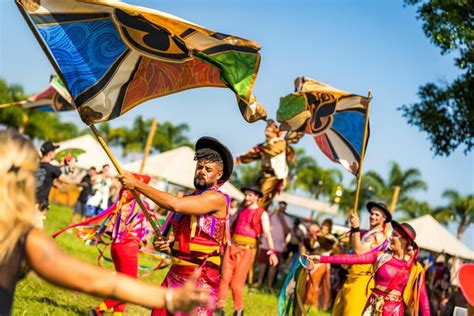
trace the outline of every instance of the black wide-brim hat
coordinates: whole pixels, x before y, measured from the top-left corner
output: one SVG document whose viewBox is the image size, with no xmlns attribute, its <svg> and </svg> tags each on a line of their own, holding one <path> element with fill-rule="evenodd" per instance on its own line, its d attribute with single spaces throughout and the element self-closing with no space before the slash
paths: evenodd
<svg viewBox="0 0 474 316">
<path fill-rule="evenodd" d="M 406 223 L 401 223 L 401 224 L 394 220 L 392 220 L 391 223 L 393 230 L 395 230 L 401 234 L 405 238 L 409 240 L 416 248 L 418 247 L 415 241 L 416 236 L 416 232 L 412 226 L 410 224 Z"/>
<path fill-rule="evenodd" d="M 241 190 L 241 192 L 245 193 L 245 191 L 251 191 L 255 193 L 260 197 L 263 197 L 263 193 L 260 190 L 260 189 L 255 186 L 251 186 L 249 187 L 243 187 L 239 190 Z"/>
<path fill-rule="evenodd" d="M 386 218 L 385 223 L 392 221 L 392 215 L 385 204 L 381 202 L 369 201 L 366 206 L 368 211 L 370 212 L 373 207 L 376 207 L 380 209 L 385 214 Z"/>
<path fill-rule="evenodd" d="M 217 152 L 220 156 L 223 162 L 223 176 L 219 179 L 218 183 L 223 183 L 227 181 L 232 174 L 234 164 L 233 157 L 230 151 L 226 146 L 221 143 L 216 139 L 212 137 L 205 136 L 200 138 L 196 143 L 195 147 L 196 151 L 203 148 L 208 148 L 213 150 Z"/>
</svg>

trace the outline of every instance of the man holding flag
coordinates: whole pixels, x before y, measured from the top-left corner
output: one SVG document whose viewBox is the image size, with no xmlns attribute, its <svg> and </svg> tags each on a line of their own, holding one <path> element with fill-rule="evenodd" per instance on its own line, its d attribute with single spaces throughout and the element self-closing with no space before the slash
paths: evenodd
<svg viewBox="0 0 474 316">
<path fill-rule="evenodd" d="M 219 187 L 225 183 L 232 174 L 233 166 L 233 157 L 227 147 L 212 137 L 202 137 L 197 141 L 195 159 L 197 163 L 194 178 L 195 191 L 189 196 L 179 197 L 156 189 L 138 180 L 132 175 L 127 173 L 118 177 L 125 189 L 136 190 L 148 197 L 160 207 L 171 211 L 162 228 L 162 232 L 165 238 L 157 243 L 161 251 L 168 248 L 171 252 L 173 263 L 162 285 L 171 288 L 181 287 L 196 269 L 202 269 L 202 273 L 196 283 L 197 287 L 209 289 L 211 301 L 208 309 L 202 308 L 197 310 L 197 315 L 212 315 L 219 289 L 219 270 L 224 247 L 229 234 L 228 220 L 229 196 L 219 191 Z M 167 315 L 166 310 L 153 310 L 152 315 Z M 174 241 L 170 241 L 166 236 L 172 231 L 174 236 Z"/>
</svg>

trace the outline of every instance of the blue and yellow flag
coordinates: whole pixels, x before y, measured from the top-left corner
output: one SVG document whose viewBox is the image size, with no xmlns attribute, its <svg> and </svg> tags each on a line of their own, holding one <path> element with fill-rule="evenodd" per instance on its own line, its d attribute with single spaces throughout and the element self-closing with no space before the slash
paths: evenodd
<svg viewBox="0 0 474 316">
<path fill-rule="evenodd" d="M 255 42 L 225 34 L 214 32 L 180 18 L 161 12 L 110 0 L 78 0 L 68 1 L 46 0 L 16 0 L 20 10 L 48 56 L 66 85 L 83 120 L 87 125 L 109 120 L 118 117 L 139 104 L 150 99 L 198 87 L 228 87 L 235 93 L 241 113 L 249 123 L 266 117 L 266 111 L 251 94 L 256 78 L 260 61 L 259 45 Z"/>
<path fill-rule="evenodd" d="M 351 173 L 358 175 L 364 139 L 365 121 L 370 98 L 352 94 L 348 92 L 337 89 L 326 84 L 306 77 L 300 77 L 295 80 L 295 92 L 281 98 L 277 114 L 277 119 L 281 124 L 282 129 L 302 132 L 312 135 L 319 148 L 329 159 L 340 164 Z M 368 144 L 369 130 L 366 137 Z"/>
</svg>

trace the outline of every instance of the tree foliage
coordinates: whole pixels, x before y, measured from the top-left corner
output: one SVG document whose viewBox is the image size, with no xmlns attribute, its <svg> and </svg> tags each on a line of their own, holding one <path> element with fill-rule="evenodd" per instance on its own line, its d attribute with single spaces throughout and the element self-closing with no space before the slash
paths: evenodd
<svg viewBox="0 0 474 316">
<path fill-rule="evenodd" d="M 474 223 L 474 195 L 470 194 L 463 196 L 458 192 L 452 189 L 444 190 L 443 197 L 448 200 L 448 205 L 435 209 L 435 216 L 438 220 L 444 224 L 454 221 L 458 222 L 457 238 L 460 239 L 468 226 Z"/>
<path fill-rule="evenodd" d="M 432 145 L 432 149 L 436 155 L 448 155 L 461 145 L 465 145 L 465 153 L 469 152 L 474 144 L 474 98 L 472 98 L 472 92 L 474 88 L 474 44 L 474 6 L 470 1 L 460 0 L 405 0 L 405 4 L 417 6 L 417 18 L 423 21 L 423 29 L 426 35 L 434 44 L 440 48 L 442 54 L 455 53 L 455 65 L 462 71 L 461 75 L 450 83 L 428 83 L 420 87 L 418 93 L 420 102 L 402 106 L 399 108 L 410 125 L 416 126 L 422 131 L 426 132 Z"/>
</svg>

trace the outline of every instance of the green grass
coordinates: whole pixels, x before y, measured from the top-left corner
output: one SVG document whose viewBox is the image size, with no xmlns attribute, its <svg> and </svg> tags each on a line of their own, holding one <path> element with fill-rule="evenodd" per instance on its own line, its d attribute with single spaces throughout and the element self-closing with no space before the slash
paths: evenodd
<svg viewBox="0 0 474 316">
<path fill-rule="evenodd" d="M 76 292 L 65 290 L 49 284 L 37 277 L 34 273 L 30 273 L 26 278 L 19 282 L 16 291 L 13 311 L 13 315 L 84 315 L 94 306 L 101 302 L 101 299 Z M 260 316 L 271 315 L 277 315 L 277 307 L 278 301 L 275 295 L 266 294 L 258 291 L 250 293 L 246 287 L 245 294 L 245 315 L 256 315 Z M 75 257 L 95 265 L 97 261 L 98 253 L 96 248 L 84 245 L 75 235 L 65 233 L 56 238 L 57 244 L 66 252 Z M 46 233 L 52 233 L 68 225 L 73 211 L 66 207 L 52 206 L 45 224 Z M 155 284 L 161 284 L 167 270 L 159 270 L 142 280 Z M 141 307 L 129 304 L 126 311 L 127 315 L 149 315 L 150 311 Z M 226 312 L 232 316 L 232 301 L 229 296 L 226 307 Z M 330 314 L 312 311 L 309 315 L 328 315 Z M 107 264 L 108 269 L 112 269 L 111 265 Z"/>
</svg>

